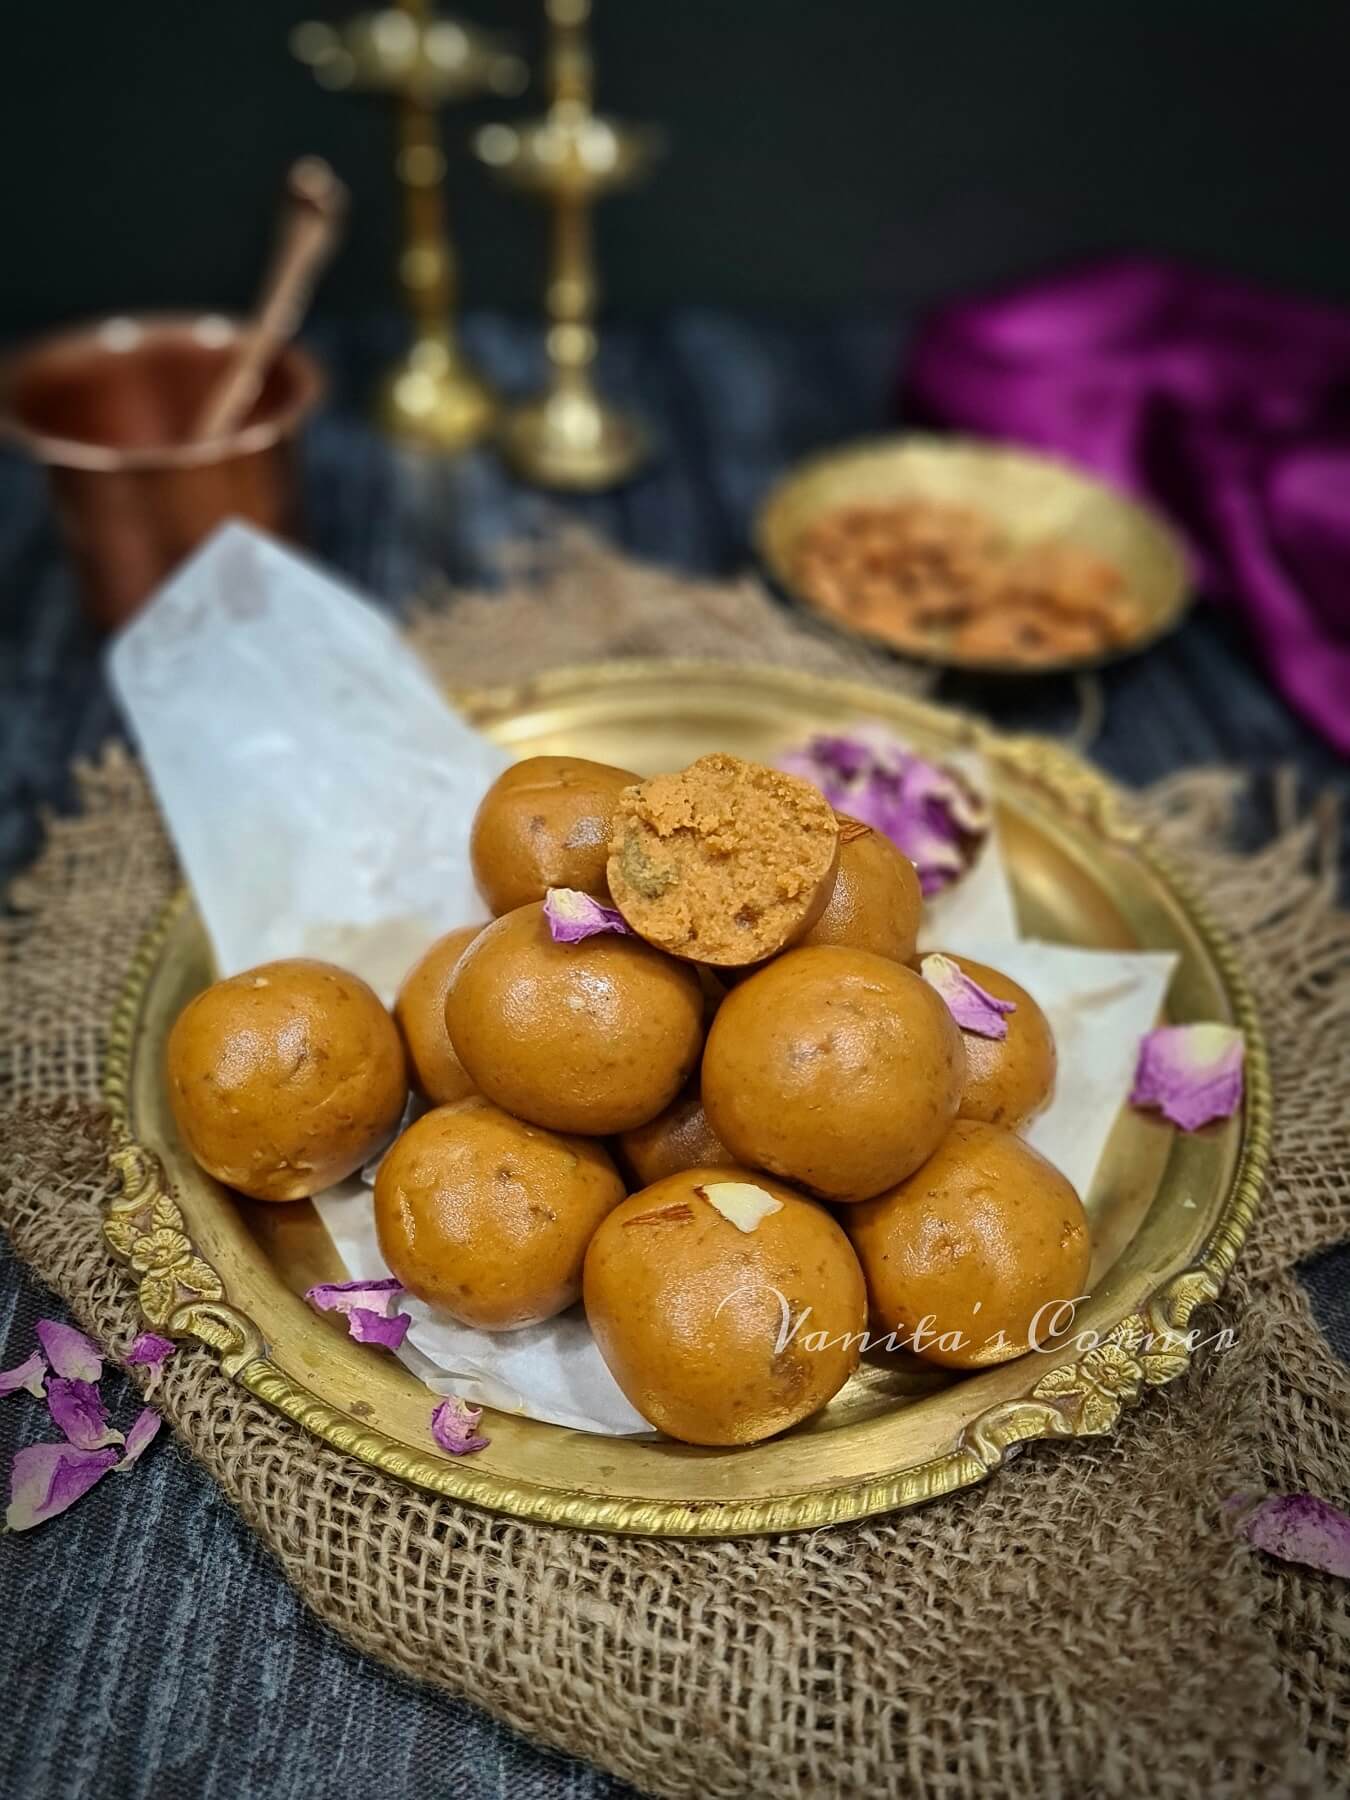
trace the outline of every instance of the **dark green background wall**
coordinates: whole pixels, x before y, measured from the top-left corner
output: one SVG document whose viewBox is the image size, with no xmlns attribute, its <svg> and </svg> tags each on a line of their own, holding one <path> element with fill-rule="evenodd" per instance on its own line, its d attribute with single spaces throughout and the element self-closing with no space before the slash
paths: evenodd
<svg viewBox="0 0 1350 1800">
<path fill-rule="evenodd" d="M 640 198 L 611 202 L 602 229 L 610 303 L 627 311 L 686 301 L 806 310 L 844 303 L 924 300 L 1100 249 L 1152 247 L 1350 300 L 1350 8 L 1344 1 L 1007 0 L 596 0 L 602 96 L 614 110 L 664 123 L 673 139 L 668 165 Z M 264 254 L 281 169 L 301 150 L 326 153 L 355 189 L 352 239 L 323 294 L 329 310 L 359 311 L 388 301 L 396 213 L 388 177 L 389 120 L 378 102 L 321 93 L 287 54 L 287 31 L 298 18 L 344 16 L 333 0 L 10 0 L 0 19 L 0 331 L 114 306 L 242 301 Z M 453 165 L 468 301 L 533 306 L 538 290 L 539 236 L 531 213 L 502 197 L 460 153 Z M 516 31 L 531 57 L 539 46 L 537 7 L 526 0 L 462 0 L 465 15 Z M 498 102 L 447 115 L 448 140 L 461 149 L 469 123 L 506 110 Z"/>
</svg>

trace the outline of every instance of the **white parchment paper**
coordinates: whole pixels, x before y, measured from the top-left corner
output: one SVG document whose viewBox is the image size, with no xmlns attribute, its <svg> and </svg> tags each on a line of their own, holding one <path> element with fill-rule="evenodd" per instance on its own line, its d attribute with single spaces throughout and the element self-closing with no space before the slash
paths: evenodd
<svg viewBox="0 0 1350 1800">
<path fill-rule="evenodd" d="M 353 967 L 389 999 L 406 969 L 437 934 L 484 916 L 468 867 L 468 831 L 478 799 L 509 758 L 456 714 L 411 650 L 382 615 L 334 579 L 247 526 L 229 525 L 213 537 L 116 641 L 108 658 L 113 684 L 139 745 L 223 974 L 283 955 L 312 954 Z M 1115 1117 L 1129 1094 L 1139 1037 L 1158 1017 L 1174 962 L 1171 956 L 1088 951 L 1020 940 L 1005 859 L 993 833 L 975 868 L 955 889 L 929 903 L 921 940 L 999 966 L 1034 995 L 1049 1015 L 1059 1050 L 1058 1095 L 1027 1135 L 1086 1194 Z M 614 1435 L 649 1431 L 610 1377 L 579 1309 L 523 1332 L 492 1334 L 457 1325 L 410 1298 L 402 1303 L 413 1319 L 402 1359 L 434 1390 L 562 1425 Z M 375 1239 L 369 1187 L 356 1178 L 316 1198 L 315 1204 L 351 1277 L 387 1276 Z"/>
<path fill-rule="evenodd" d="M 212 537 L 115 641 L 108 658 L 112 684 L 133 732 L 224 975 L 276 957 L 308 954 L 339 962 L 368 979 L 387 1000 L 407 967 L 436 935 L 484 916 L 467 861 L 467 824 L 484 789 L 511 759 L 455 714 L 416 655 L 386 618 L 330 576 L 250 527 L 229 523 Z"/>
</svg>

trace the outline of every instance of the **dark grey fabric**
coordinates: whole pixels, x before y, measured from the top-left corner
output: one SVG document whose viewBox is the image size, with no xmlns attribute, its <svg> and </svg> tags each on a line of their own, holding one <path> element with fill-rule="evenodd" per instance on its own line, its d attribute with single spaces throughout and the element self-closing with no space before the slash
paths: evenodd
<svg viewBox="0 0 1350 1800">
<path fill-rule="evenodd" d="M 1350 12 L 1341 1 L 1179 0 L 963 0 L 957 5 L 911 5 L 899 0 L 650 0 L 593 7 L 598 94 L 605 109 L 660 125 L 670 145 L 647 183 L 603 207 L 606 291 L 626 309 L 662 307 L 673 293 L 720 305 L 834 309 L 842 296 L 919 303 L 999 283 L 1087 254 L 1149 248 L 1350 302 L 1350 236 L 1344 229 L 1344 71 L 1350 60 Z M 348 240 L 323 285 L 334 306 L 351 315 L 388 304 L 400 213 L 392 186 L 393 122 L 385 105 L 324 90 L 287 52 L 288 33 L 303 19 L 345 20 L 355 0 L 239 0 L 195 7 L 180 0 L 66 0 L 62 6 L 7 4 L 0 74 L 0 165 L 15 172 L 5 191 L 5 280 L 0 285 L 0 330 L 28 330 L 53 318 L 140 305 L 245 307 L 267 251 L 283 166 L 300 151 L 320 151 L 353 187 Z M 537 112 L 546 86 L 540 0 L 491 0 L 446 9 L 513 35 L 534 77 L 521 101 L 486 96 L 445 110 L 453 214 L 470 294 L 482 305 L 532 307 L 542 278 L 543 226 L 536 209 L 504 193 L 465 153 L 473 130 L 488 120 Z"/>
<path fill-rule="evenodd" d="M 166 1436 L 127 1477 L 108 1477 L 60 1520 L 0 1543 L 0 1794 L 11 1800 L 478 1800 L 610 1800 L 633 1792 L 624 1783 L 527 1743 L 474 1707 L 413 1683 L 366 1660 L 310 1615 L 222 1494 Z M 32 1350 L 34 1319 L 64 1312 L 7 1254 L 0 1280 L 0 1367 L 8 1367 Z M 44 1406 L 22 1393 L 0 1401 L 0 1469 L 18 1447 L 54 1435 Z M 130 1384 L 114 1373 L 101 1384 L 115 1422 L 125 1429 L 138 1404 Z"/>
<path fill-rule="evenodd" d="M 107 1481 L 60 1522 L 0 1544 L 0 1794 L 8 1800 L 252 1800 L 434 1800 L 603 1800 L 632 1791 L 610 1778 L 529 1746 L 473 1709 L 399 1679 L 357 1656 L 307 1614 L 221 1495 L 171 1442 L 154 1448 L 133 1479 Z M 745 562 L 750 512 L 771 479 L 794 458 L 833 440 L 884 427 L 900 338 L 890 323 L 855 319 L 803 328 L 690 311 L 653 326 L 612 329 L 605 341 L 604 378 L 659 425 L 666 447 L 659 466 L 627 490 L 565 508 L 641 555 L 696 570 L 723 571 Z M 478 578 L 500 539 L 545 525 L 559 504 L 518 487 L 486 453 L 446 467 L 397 456 L 365 425 L 359 403 L 398 337 L 393 323 L 315 334 L 337 377 L 335 405 L 313 431 L 307 458 L 311 539 L 318 556 L 394 606 L 439 577 Z M 38 847 L 42 809 L 70 804 L 69 759 L 90 753 L 119 728 L 35 472 L 7 454 L 0 457 L 0 872 L 18 869 Z M 1247 827 L 1257 836 L 1270 809 L 1269 776 L 1285 764 L 1297 770 L 1305 792 L 1347 783 L 1346 771 L 1267 686 L 1240 634 L 1220 613 L 1204 608 L 1166 645 L 1103 676 L 1104 721 L 1091 753 L 1116 777 L 1139 785 L 1181 767 L 1221 761 L 1249 768 L 1258 777 Z M 941 696 L 981 710 L 1011 729 L 1067 733 L 1079 718 L 1081 697 L 1070 682 L 1046 680 L 1001 684 L 948 681 Z M 504 388 L 521 390 L 539 375 L 538 332 L 495 316 L 471 321 L 470 342 Z M 54 1306 L 0 1248 L 0 1367 L 28 1354 L 34 1319 Z M 1322 1257 L 1307 1274 L 1313 1301 L 1342 1355 L 1350 1357 L 1350 1249 Z M 0 1401 L 0 1469 L 14 1448 L 44 1434 L 45 1410 L 22 1395 Z M 116 1377 L 107 1386 L 126 1410 L 131 1396 Z"/>
</svg>

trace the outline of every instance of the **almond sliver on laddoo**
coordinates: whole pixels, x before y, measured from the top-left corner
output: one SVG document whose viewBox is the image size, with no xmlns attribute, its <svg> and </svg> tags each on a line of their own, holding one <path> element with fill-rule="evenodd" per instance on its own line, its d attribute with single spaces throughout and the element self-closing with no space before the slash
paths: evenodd
<svg viewBox="0 0 1350 1800">
<path fill-rule="evenodd" d="M 607 872 L 612 900 L 635 932 L 667 953 L 723 968 L 744 967 L 774 956 L 810 928 L 824 910 L 834 882 L 839 849 L 836 815 L 818 791 L 807 781 L 721 752 L 700 758 L 681 773 L 658 776 L 624 791 L 618 806 Z"/>
</svg>

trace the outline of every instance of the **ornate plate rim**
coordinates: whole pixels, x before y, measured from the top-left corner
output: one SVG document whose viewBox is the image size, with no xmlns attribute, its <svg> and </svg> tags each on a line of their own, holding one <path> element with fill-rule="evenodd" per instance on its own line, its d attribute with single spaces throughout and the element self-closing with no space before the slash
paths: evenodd
<svg viewBox="0 0 1350 1800">
<path fill-rule="evenodd" d="M 859 682 L 759 664 L 702 659 L 638 658 L 562 668 L 514 685 L 459 691 L 455 698 L 473 717 L 484 718 L 565 692 L 582 679 L 598 687 L 667 676 L 689 681 L 737 675 L 807 691 L 822 681 L 865 711 L 883 697 L 903 700 L 906 709 L 1045 789 L 1103 835 L 1140 856 L 1186 912 L 1221 982 L 1246 1044 L 1246 1092 L 1239 1154 L 1220 1213 L 1191 1265 L 1154 1289 L 1092 1349 L 1055 1364 L 1019 1398 L 998 1402 L 971 1422 L 951 1449 L 928 1462 L 879 1477 L 763 1500 L 698 1503 L 561 1495 L 410 1448 L 329 1405 L 272 1363 L 257 1325 L 229 1302 L 216 1272 L 197 1255 L 158 1158 L 132 1136 L 129 1091 L 137 1023 L 163 944 L 190 897 L 185 887 L 172 896 L 135 951 L 110 1024 L 102 1089 L 111 1124 L 109 1159 L 121 1182 L 105 1209 L 104 1232 L 113 1254 L 140 1278 L 140 1310 L 147 1325 L 174 1338 L 194 1337 L 215 1351 L 223 1371 L 264 1402 L 323 1440 L 392 1476 L 439 1494 L 526 1520 L 643 1535 L 723 1537 L 815 1528 L 906 1508 L 984 1480 L 1022 1443 L 1040 1439 L 1103 1435 L 1146 1388 L 1172 1382 L 1189 1367 L 1191 1348 L 1185 1338 L 1193 1311 L 1219 1294 L 1255 1215 L 1269 1161 L 1272 1099 L 1268 1055 L 1258 1012 L 1233 945 L 1188 880 L 1128 811 L 1122 790 L 1051 739 L 1004 735 L 968 715 Z"/>
</svg>

